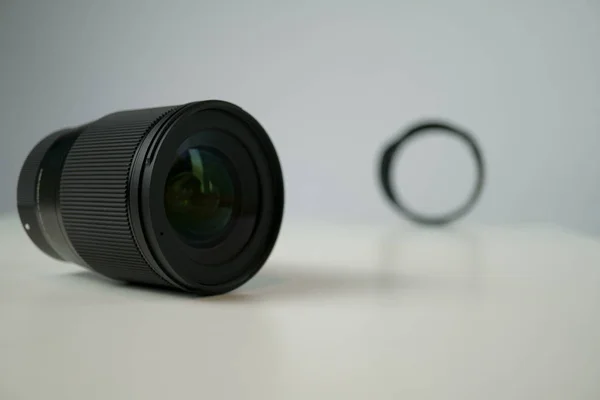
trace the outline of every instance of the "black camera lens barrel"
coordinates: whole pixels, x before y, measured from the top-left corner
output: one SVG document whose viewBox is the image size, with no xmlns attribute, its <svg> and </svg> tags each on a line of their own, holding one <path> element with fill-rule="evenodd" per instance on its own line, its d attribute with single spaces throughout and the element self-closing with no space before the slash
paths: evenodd
<svg viewBox="0 0 600 400">
<path fill-rule="evenodd" d="M 77 263 L 116 280 L 170 287 L 206 295 L 224 293 L 236 288 L 252 277 L 263 265 L 275 244 L 283 214 L 283 178 L 277 154 L 266 132 L 252 116 L 233 104 L 221 101 L 204 101 L 178 106 L 124 111 L 111 114 L 81 127 L 59 131 L 42 140 L 31 152 L 22 169 L 18 186 L 18 206 L 21 220 L 30 238 L 42 251 L 55 258 Z M 166 209 L 165 194 L 169 172 L 178 159 L 178 154 L 188 148 L 197 148 L 222 155 L 235 179 L 235 199 L 227 199 L 231 204 L 231 221 L 226 232 L 210 241 L 192 242 L 184 240 L 171 223 Z M 187 207 L 191 210 L 206 212 L 206 192 L 196 191 Z M 212 204 L 221 198 L 212 196 Z"/>
</svg>

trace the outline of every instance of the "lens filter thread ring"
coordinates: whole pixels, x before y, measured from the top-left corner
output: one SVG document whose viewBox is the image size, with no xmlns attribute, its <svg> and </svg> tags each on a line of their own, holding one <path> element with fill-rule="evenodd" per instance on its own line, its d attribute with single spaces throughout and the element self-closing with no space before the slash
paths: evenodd
<svg viewBox="0 0 600 400">
<path fill-rule="evenodd" d="M 447 123 L 438 121 L 425 121 L 410 128 L 386 146 L 380 158 L 379 173 L 379 183 L 386 198 L 390 201 L 394 208 L 410 220 L 419 224 L 433 226 L 441 226 L 449 224 L 466 215 L 474 206 L 481 195 L 485 180 L 485 164 L 481 150 L 474 136 L 467 132 Z M 441 131 L 464 142 L 471 151 L 477 167 L 477 174 L 474 188 L 468 200 L 461 206 L 454 210 L 439 216 L 430 216 L 419 213 L 408 208 L 401 198 L 398 190 L 394 190 L 392 183 L 391 165 L 403 146 L 420 135 L 425 134 L 433 130 Z"/>
</svg>

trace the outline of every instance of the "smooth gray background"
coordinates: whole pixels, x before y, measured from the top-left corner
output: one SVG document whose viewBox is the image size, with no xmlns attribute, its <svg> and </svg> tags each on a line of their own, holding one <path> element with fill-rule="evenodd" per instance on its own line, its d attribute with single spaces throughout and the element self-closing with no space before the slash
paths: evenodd
<svg viewBox="0 0 600 400">
<path fill-rule="evenodd" d="M 493 2 L 471 1 L 211 1 L 0 1 L 0 213 L 15 209 L 15 184 L 22 161 L 32 146 L 45 134 L 60 127 L 81 123 L 118 109 L 174 104 L 200 99 L 217 98 L 234 101 L 255 115 L 270 133 L 279 152 L 285 172 L 288 216 L 343 220 L 395 221 L 399 219 L 383 200 L 374 181 L 376 158 L 384 142 L 400 129 L 425 116 L 446 118 L 478 135 L 489 166 L 488 185 L 471 221 L 502 223 L 548 221 L 600 233 L 600 166 L 596 158 L 600 144 L 600 1 L 505 0 Z M 415 144 L 397 168 L 397 178 L 413 203 L 430 210 L 460 201 L 474 172 L 464 149 L 454 142 L 431 139 Z"/>
</svg>

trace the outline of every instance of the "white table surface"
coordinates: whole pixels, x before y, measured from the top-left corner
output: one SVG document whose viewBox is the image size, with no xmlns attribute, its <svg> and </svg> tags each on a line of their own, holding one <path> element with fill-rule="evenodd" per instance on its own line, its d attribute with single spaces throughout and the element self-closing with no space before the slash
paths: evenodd
<svg viewBox="0 0 600 400">
<path fill-rule="evenodd" d="M 398 228 L 296 224 L 286 221 L 274 254 L 258 276 L 235 293 L 213 298 L 202 298 L 131 287 L 105 280 L 76 266 L 50 260 L 31 244 L 13 215 L 0 221 L 0 400 L 27 399 L 303 399 L 474 399 L 479 400 L 502 399 L 600 399 L 600 240 L 552 226 L 458 227 L 442 230 L 423 230 L 398 222 Z"/>
</svg>

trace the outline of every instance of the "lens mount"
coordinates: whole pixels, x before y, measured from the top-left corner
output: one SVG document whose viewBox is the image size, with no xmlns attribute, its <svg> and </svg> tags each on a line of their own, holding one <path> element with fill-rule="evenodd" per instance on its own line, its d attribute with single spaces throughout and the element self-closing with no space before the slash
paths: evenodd
<svg viewBox="0 0 600 400">
<path fill-rule="evenodd" d="M 45 137 L 31 151 L 25 161 L 20 173 L 17 188 L 17 203 L 18 211 L 22 224 L 33 243 L 45 253 L 53 258 L 85 265 L 74 250 L 66 235 L 62 222 L 58 196 L 63 165 L 71 147 L 85 126 L 59 130 Z"/>
</svg>

